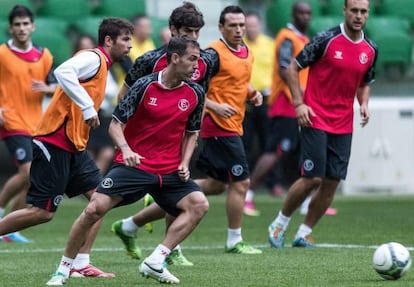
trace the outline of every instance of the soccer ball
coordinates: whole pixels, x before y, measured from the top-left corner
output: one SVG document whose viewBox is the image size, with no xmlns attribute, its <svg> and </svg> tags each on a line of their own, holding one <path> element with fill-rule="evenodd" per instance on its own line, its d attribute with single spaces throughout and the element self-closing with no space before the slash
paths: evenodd
<svg viewBox="0 0 414 287">
<path fill-rule="evenodd" d="M 384 278 L 388 280 L 396 280 L 402 277 L 409 269 L 411 265 L 411 257 L 408 249 L 401 244 L 394 242 L 391 242 L 380 245 L 375 251 L 373 257 L 373 264 L 374 268 L 379 275 Z"/>
</svg>

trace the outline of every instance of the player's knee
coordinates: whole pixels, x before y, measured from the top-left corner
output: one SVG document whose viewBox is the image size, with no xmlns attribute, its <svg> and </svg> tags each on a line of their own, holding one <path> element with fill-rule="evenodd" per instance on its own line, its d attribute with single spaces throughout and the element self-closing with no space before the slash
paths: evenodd
<svg viewBox="0 0 414 287">
<path fill-rule="evenodd" d="M 38 208 L 37 208 L 36 212 L 35 210 L 34 218 L 36 218 L 36 221 L 40 224 L 48 222 L 52 220 L 55 214 L 55 212 L 51 212 L 44 209 Z"/>
</svg>

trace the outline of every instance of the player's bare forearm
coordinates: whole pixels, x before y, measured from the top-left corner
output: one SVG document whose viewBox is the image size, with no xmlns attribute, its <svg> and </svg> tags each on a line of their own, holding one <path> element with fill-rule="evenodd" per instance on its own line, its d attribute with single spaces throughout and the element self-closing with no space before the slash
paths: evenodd
<svg viewBox="0 0 414 287">
<path fill-rule="evenodd" d="M 196 147 L 197 147 L 197 142 L 199 133 L 197 132 L 190 132 L 186 131 L 184 134 L 182 142 L 181 153 L 181 161 L 182 165 L 184 165 L 189 166 L 191 159 L 192 156 Z"/>
</svg>

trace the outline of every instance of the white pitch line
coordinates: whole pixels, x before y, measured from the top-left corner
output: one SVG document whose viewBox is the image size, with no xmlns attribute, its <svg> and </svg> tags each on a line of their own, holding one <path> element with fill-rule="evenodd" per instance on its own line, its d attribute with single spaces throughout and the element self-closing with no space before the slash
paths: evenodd
<svg viewBox="0 0 414 287">
<path fill-rule="evenodd" d="M 30 244 L 22 244 L 22 248 L 18 249 L 1 249 L 6 245 L 11 243 L 0 243 L 0 253 L 7 253 L 11 254 L 16 253 L 40 253 L 59 252 L 63 252 L 63 248 L 26 248 L 26 246 Z M 374 249 L 378 247 L 378 245 L 366 245 L 344 244 L 338 244 L 322 243 L 314 245 L 318 248 L 346 248 L 355 249 L 362 248 Z M 183 249 L 186 250 L 200 250 L 217 249 L 221 249 L 225 248 L 221 245 L 209 246 L 185 246 L 184 244 Z M 91 252 L 103 252 L 124 251 L 124 248 L 116 248 L 104 247 L 102 248 L 93 248 Z M 254 245 L 255 247 L 260 248 L 271 248 L 268 244 L 264 245 Z M 153 250 L 155 247 L 142 247 L 143 250 Z M 414 250 L 414 247 L 406 247 L 410 250 Z M 290 248 L 289 246 L 286 247 Z"/>
</svg>

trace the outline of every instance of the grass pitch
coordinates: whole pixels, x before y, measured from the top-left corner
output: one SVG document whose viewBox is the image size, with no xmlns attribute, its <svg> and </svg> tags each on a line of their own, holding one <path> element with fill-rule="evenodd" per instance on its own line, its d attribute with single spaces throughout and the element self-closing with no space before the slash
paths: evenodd
<svg viewBox="0 0 414 287">
<path fill-rule="evenodd" d="M 371 261 L 375 247 L 385 242 L 396 241 L 410 248 L 414 245 L 412 225 L 414 227 L 414 197 L 389 196 L 385 195 L 366 197 L 346 197 L 339 195 L 335 198 L 333 206 L 339 210 L 337 216 L 325 216 L 316 227 L 312 235 L 317 245 L 314 249 L 290 248 L 290 242 L 303 218 L 297 211 L 292 219 L 286 235 L 286 247 L 282 249 L 272 249 L 267 242 L 267 227 L 277 214 L 283 203 L 283 199 L 272 197 L 266 194 L 258 194 L 256 198 L 257 206 L 261 213 L 259 217 L 244 217 L 243 228 L 243 239 L 263 250 L 263 255 L 236 255 L 224 253 L 226 234 L 225 196 L 209 197 L 210 210 L 193 234 L 182 243 L 183 253 L 196 265 L 192 267 L 170 267 L 169 270 L 181 280 L 180 286 L 213 287 L 300 286 L 306 287 L 341 286 L 394 286 L 414 286 L 414 271 L 410 270 L 403 278 L 394 282 L 385 281 L 373 270 Z M 54 272 L 62 254 L 70 226 L 86 204 L 85 199 L 64 199 L 53 221 L 27 230 L 21 233 L 35 241 L 29 244 L 0 243 L 0 286 L 14 287 L 33 286 L 45 286 L 50 274 Z M 106 271 L 115 273 L 117 278 L 71 278 L 66 286 L 97 286 L 101 287 L 138 286 L 158 286 L 159 282 L 141 277 L 138 273 L 138 261 L 126 256 L 120 241 L 110 232 L 110 226 L 113 221 L 131 215 L 142 207 L 142 201 L 132 205 L 112 210 L 106 217 L 91 256 L 92 263 Z M 138 244 L 142 247 L 144 256 L 149 255 L 162 238 L 165 226 L 163 221 L 154 222 L 154 231 L 151 235 L 141 228 L 138 233 Z"/>
</svg>

